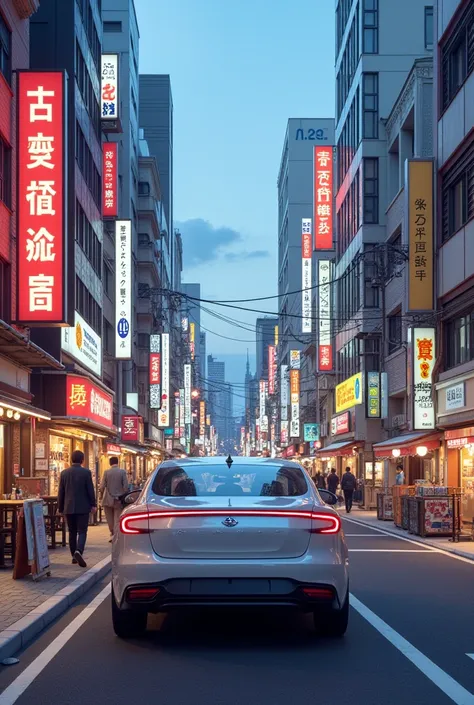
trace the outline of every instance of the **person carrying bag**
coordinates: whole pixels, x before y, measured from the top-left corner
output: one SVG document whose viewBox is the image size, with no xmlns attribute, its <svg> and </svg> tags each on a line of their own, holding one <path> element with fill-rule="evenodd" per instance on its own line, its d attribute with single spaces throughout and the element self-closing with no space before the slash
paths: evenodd
<svg viewBox="0 0 474 705">
<path fill-rule="evenodd" d="M 125 470 L 119 467 L 119 461 L 117 457 L 111 457 L 109 462 L 110 468 L 104 472 L 101 483 L 100 490 L 101 505 L 103 506 L 110 533 L 110 543 L 117 529 L 121 513 L 123 509 L 122 497 L 129 491 L 127 474 Z"/>
</svg>

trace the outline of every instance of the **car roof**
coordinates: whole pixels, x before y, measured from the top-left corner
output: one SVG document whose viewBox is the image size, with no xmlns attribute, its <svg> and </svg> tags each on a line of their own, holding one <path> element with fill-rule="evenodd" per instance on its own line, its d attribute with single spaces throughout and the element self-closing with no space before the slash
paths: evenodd
<svg viewBox="0 0 474 705">
<path fill-rule="evenodd" d="M 243 471 L 247 468 L 263 465 L 267 466 L 271 466 L 276 469 L 284 467 L 286 468 L 291 467 L 301 469 L 301 465 L 294 461 L 290 461 L 280 458 L 251 457 L 245 456 L 231 456 L 232 462 L 231 469 L 238 469 Z M 203 457 L 193 457 L 169 460 L 163 462 L 159 467 L 164 468 L 183 468 L 193 466 L 207 466 L 228 468 L 227 462 L 228 456 L 207 456 Z"/>
</svg>

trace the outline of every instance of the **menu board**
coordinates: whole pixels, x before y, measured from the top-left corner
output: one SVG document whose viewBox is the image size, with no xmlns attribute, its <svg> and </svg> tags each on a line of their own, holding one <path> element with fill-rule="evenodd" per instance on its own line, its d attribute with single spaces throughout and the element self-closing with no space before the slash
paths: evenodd
<svg viewBox="0 0 474 705">
<path fill-rule="evenodd" d="M 426 534 L 447 534 L 452 532 L 453 527 L 452 504 L 452 499 L 448 497 L 443 498 L 425 499 L 425 513 L 424 517 L 425 529 Z"/>
<path fill-rule="evenodd" d="M 25 500 L 23 507 L 25 524 L 27 549 L 28 549 L 28 561 L 32 568 L 32 573 L 35 578 L 43 574 L 49 569 L 49 558 L 46 531 L 43 510 L 43 500 Z"/>
</svg>

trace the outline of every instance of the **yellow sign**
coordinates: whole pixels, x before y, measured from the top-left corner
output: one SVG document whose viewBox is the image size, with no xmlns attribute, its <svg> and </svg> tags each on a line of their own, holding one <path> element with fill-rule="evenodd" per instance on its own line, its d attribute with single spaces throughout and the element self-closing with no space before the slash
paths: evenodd
<svg viewBox="0 0 474 705">
<path fill-rule="evenodd" d="M 190 323 L 190 344 L 191 360 L 194 360 L 195 356 L 195 323 Z"/>
<path fill-rule="evenodd" d="M 278 346 L 279 338 L 279 328 L 277 324 L 274 329 L 274 344 L 276 348 Z"/>
<path fill-rule="evenodd" d="M 409 247 L 409 285 L 408 310 L 413 312 L 430 311 L 434 310 L 434 262 L 433 195 L 433 162 L 428 160 L 408 160 L 408 225 Z"/>
<path fill-rule="evenodd" d="M 340 384 L 335 387 L 335 409 L 336 413 L 339 413 L 362 403 L 363 399 L 362 388 L 362 373 L 357 373 Z"/>
</svg>

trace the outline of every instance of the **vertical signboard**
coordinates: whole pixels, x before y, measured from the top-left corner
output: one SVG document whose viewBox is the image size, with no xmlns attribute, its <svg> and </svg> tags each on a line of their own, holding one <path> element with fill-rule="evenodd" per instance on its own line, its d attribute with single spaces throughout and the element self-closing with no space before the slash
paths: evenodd
<svg viewBox="0 0 474 705">
<path fill-rule="evenodd" d="M 139 425 L 140 417 L 136 416 L 124 415 L 121 421 L 121 437 L 122 441 L 139 442 Z"/>
<path fill-rule="evenodd" d="M 429 327 L 413 328 L 413 403 L 414 407 L 413 416 L 413 430 L 431 430 L 435 428 L 435 417 L 432 374 L 436 358 L 435 341 L 435 328 Z"/>
<path fill-rule="evenodd" d="M 259 411 L 260 425 L 261 427 L 265 415 L 266 407 L 266 385 L 265 380 L 260 380 L 259 385 Z"/>
<path fill-rule="evenodd" d="M 163 333 L 161 337 L 162 352 L 161 353 L 162 378 L 161 389 L 161 407 L 158 416 L 158 423 L 159 427 L 168 427 L 170 422 L 170 369 L 170 360 L 169 339 L 170 337 L 168 333 Z"/>
<path fill-rule="evenodd" d="M 278 347 L 279 339 L 279 327 L 277 324 L 274 329 L 274 344 L 276 348 Z"/>
<path fill-rule="evenodd" d="M 318 370 L 321 372 L 329 372 L 333 370 L 333 355 L 331 339 L 331 285 L 330 280 L 331 264 L 329 260 L 319 260 L 318 267 L 318 290 L 319 312 L 319 330 L 318 353 Z"/>
<path fill-rule="evenodd" d="M 313 203 L 314 213 L 313 217 L 314 233 L 314 250 L 329 250 L 333 248 L 333 152 L 332 147 L 322 146 L 316 146 L 314 149 L 314 156 L 313 169 L 314 173 L 313 182 Z"/>
<path fill-rule="evenodd" d="M 101 119 L 105 121 L 113 121 L 118 119 L 119 115 L 118 75 L 118 63 L 119 61 L 118 54 L 102 54 L 101 61 Z"/>
<path fill-rule="evenodd" d="M 381 384 L 380 373 L 375 371 L 373 372 L 368 371 L 366 374 L 367 375 L 366 384 L 366 412 L 367 418 L 381 418 Z"/>
<path fill-rule="evenodd" d="M 150 337 L 149 372 L 149 405 L 151 409 L 159 409 L 161 406 L 161 336 L 158 334 L 152 334 Z"/>
<path fill-rule="evenodd" d="M 102 185 L 102 213 L 104 218 L 113 217 L 117 217 L 118 213 L 118 196 L 117 192 L 118 186 L 118 146 L 116 142 L 103 143 Z"/>
<path fill-rule="evenodd" d="M 280 399 L 281 407 L 286 407 L 289 403 L 289 398 L 288 375 L 288 365 L 282 365 L 280 371 L 281 376 L 280 383 Z"/>
<path fill-rule="evenodd" d="M 206 404 L 204 400 L 200 401 L 199 416 L 200 439 L 203 444 L 205 439 L 206 425 Z"/>
<path fill-rule="evenodd" d="M 130 220 L 117 220 L 115 227 L 115 250 L 116 284 L 115 312 L 116 316 L 116 359 L 130 359 L 132 355 L 132 332 L 131 328 L 132 306 L 132 237 Z"/>
<path fill-rule="evenodd" d="M 68 276 L 67 267 L 66 208 L 67 189 L 66 174 L 65 77 L 63 72 L 39 72 L 19 71 L 17 75 L 18 107 L 18 195 L 17 214 L 18 218 L 17 263 L 18 270 L 17 323 L 38 326 L 47 326 L 70 323 L 67 317 L 67 288 Z"/>
<path fill-rule="evenodd" d="M 299 370 L 301 366 L 301 352 L 298 350 L 290 350 L 290 369 L 297 369 Z"/>
<path fill-rule="evenodd" d="M 191 322 L 189 325 L 190 335 L 190 348 L 191 360 L 194 360 L 195 356 L 195 323 Z"/>
<path fill-rule="evenodd" d="M 300 385 L 300 369 L 292 369 L 290 372 L 290 394 L 291 408 L 290 431 L 290 437 L 292 438 L 299 437 L 300 433 L 299 407 Z"/>
<path fill-rule="evenodd" d="M 312 329 L 312 222 L 310 218 L 303 218 L 302 221 L 302 309 L 302 333 L 311 333 Z"/>
<path fill-rule="evenodd" d="M 275 387 L 276 365 L 276 351 L 275 346 L 271 345 L 268 348 L 268 392 L 270 396 L 275 395 Z"/>
<path fill-rule="evenodd" d="M 408 311 L 415 312 L 428 312 L 434 310 L 434 238 L 433 215 L 433 162 L 429 160 L 409 160 L 407 164 L 408 202 L 407 215 L 408 219 L 409 259 Z"/>
<path fill-rule="evenodd" d="M 184 364 L 184 382 L 185 404 L 185 424 L 191 424 L 192 420 L 191 407 L 191 364 Z"/>
<path fill-rule="evenodd" d="M 184 445 L 185 441 L 185 389 L 181 388 L 179 391 L 179 435 L 181 444 Z"/>
<path fill-rule="evenodd" d="M 179 391 L 175 395 L 175 405 L 174 428 L 174 438 L 179 440 L 180 436 L 180 396 Z"/>
</svg>

